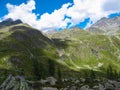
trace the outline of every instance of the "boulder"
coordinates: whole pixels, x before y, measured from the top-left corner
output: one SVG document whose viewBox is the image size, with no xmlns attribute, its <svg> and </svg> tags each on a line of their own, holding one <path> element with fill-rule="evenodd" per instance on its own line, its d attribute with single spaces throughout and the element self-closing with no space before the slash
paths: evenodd
<svg viewBox="0 0 120 90">
<path fill-rule="evenodd" d="M 101 84 L 99 84 L 99 90 L 105 90 L 105 86 L 104 86 Z"/>
<path fill-rule="evenodd" d="M 105 89 L 108 90 L 114 90 L 115 88 L 112 84 L 107 82 L 106 84 L 105 82 Z"/>
<path fill-rule="evenodd" d="M 80 90 L 89 90 L 89 86 L 87 85 L 85 85 L 81 87 Z"/>
<path fill-rule="evenodd" d="M 43 87 L 42 90 L 59 90 L 57 88 L 49 87 Z"/>
<path fill-rule="evenodd" d="M 54 77 L 49 77 L 45 80 L 49 83 L 51 84 L 49 85 L 55 85 L 57 81 Z"/>
<path fill-rule="evenodd" d="M 70 86 L 68 90 L 76 90 L 78 88 L 75 86 L 71 86 L 71 88 Z"/>
<path fill-rule="evenodd" d="M 20 76 L 17 76 L 15 77 L 11 75 L 9 75 L 7 79 L 1 84 L 3 85 L 0 85 L 0 90 L 33 90 L 28 86 L 27 82 L 24 77 Z"/>
</svg>

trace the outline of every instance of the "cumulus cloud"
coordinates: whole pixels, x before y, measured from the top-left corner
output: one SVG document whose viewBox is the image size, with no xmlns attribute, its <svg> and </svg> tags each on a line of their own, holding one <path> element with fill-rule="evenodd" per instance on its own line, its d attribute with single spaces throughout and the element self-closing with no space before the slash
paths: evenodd
<svg viewBox="0 0 120 90">
<path fill-rule="evenodd" d="M 108 15 L 112 14 L 110 13 L 120 12 L 120 2 L 119 4 L 118 0 L 72 0 L 74 1 L 74 5 L 68 9 L 67 15 L 70 17 L 71 17 L 71 21 L 72 25 L 74 25 L 78 24 L 83 21 L 84 21 L 85 18 L 90 18 L 90 20 L 87 25 L 86 27 L 90 26 L 92 21 L 94 24 L 96 21 L 103 17 L 108 17 Z"/>
<path fill-rule="evenodd" d="M 55 10 L 50 14 L 46 13 L 42 15 L 38 21 L 39 25 L 38 24 L 38 28 L 45 29 L 43 30 L 47 29 L 51 29 L 49 30 L 53 29 L 62 28 L 66 28 L 67 27 L 67 23 L 71 22 L 70 21 L 67 17 L 66 19 L 65 16 L 69 6 L 72 4 L 68 3 L 66 4 L 65 4 L 60 8 L 61 9 Z"/>
<path fill-rule="evenodd" d="M 36 14 L 32 12 L 35 8 L 35 4 L 34 0 L 31 0 L 26 3 L 28 4 L 22 3 L 22 4 L 18 6 L 9 4 L 9 3 L 6 5 L 8 9 L 8 13 L 9 11 L 8 15 L 6 15 L 5 14 L 4 19 L 8 18 L 12 18 L 13 20 L 20 19 L 25 23 L 27 23 L 34 27 L 36 27 L 37 15 Z"/>
<path fill-rule="evenodd" d="M 69 19 L 66 18 L 65 20 L 64 18 L 68 8 L 68 6 L 72 5 L 70 3 L 64 4 L 60 9 L 56 10 L 54 10 L 51 14 L 47 13 L 42 14 L 44 15 L 39 16 L 39 14 L 37 14 L 33 13 L 33 11 L 35 8 L 35 2 L 34 0 L 30 0 L 26 3 L 28 4 L 22 3 L 22 4 L 18 6 L 9 4 L 9 3 L 6 5 L 8 9 L 8 13 L 9 11 L 8 15 L 6 15 L 5 14 L 4 19 L 8 18 L 12 18 L 13 20 L 20 19 L 25 23 L 27 23 L 32 26 L 38 29 L 44 30 L 44 31 L 48 30 L 52 30 L 60 28 L 66 28 L 67 26 L 68 21 L 69 23 Z M 41 18 L 38 18 L 39 17 Z"/>
<path fill-rule="evenodd" d="M 68 10 L 67 15 L 71 17 L 73 25 L 77 24 L 83 21 L 84 21 L 85 18 L 89 18 L 93 21 L 97 21 L 95 20 L 102 18 L 100 17 L 106 16 L 105 12 L 104 14 L 101 7 L 103 3 L 104 0 L 91 0 L 93 1 L 89 0 L 74 0 L 74 5 L 70 8 Z"/>
<path fill-rule="evenodd" d="M 120 2 L 117 0 L 73 0 L 73 4 L 69 3 L 63 4 L 61 8 L 57 10 L 55 10 L 51 13 L 44 13 L 44 14 L 40 16 L 39 14 L 33 13 L 33 10 L 35 10 L 35 1 L 33 0 L 29 0 L 26 4 L 24 3 L 18 6 L 9 4 L 9 3 L 6 5 L 8 9 L 8 14 L 4 16 L 4 19 L 9 18 L 11 18 L 15 20 L 17 19 L 21 19 L 24 23 L 27 23 L 32 26 L 36 28 L 44 31 L 57 29 L 62 28 L 62 29 L 68 27 L 68 23 L 70 27 L 73 26 L 74 26 L 82 22 L 87 18 L 91 18 L 90 19 L 85 28 L 90 26 L 91 24 L 96 22 L 98 20 L 103 17 L 109 17 L 107 16 L 113 13 L 120 12 Z M 41 18 L 38 18 L 39 17 Z"/>
</svg>

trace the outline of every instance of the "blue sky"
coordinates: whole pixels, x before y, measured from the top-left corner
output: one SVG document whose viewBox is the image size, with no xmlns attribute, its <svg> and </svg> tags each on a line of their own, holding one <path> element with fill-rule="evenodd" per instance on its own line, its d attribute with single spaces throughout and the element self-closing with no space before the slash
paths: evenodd
<svg viewBox="0 0 120 90">
<path fill-rule="evenodd" d="M 60 29 L 69 28 L 75 26 L 77 26 L 83 28 L 87 28 L 98 20 L 103 17 L 107 17 L 112 18 L 117 16 L 120 15 L 120 4 L 119 0 L 92 0 L 92 3 L 91 0 L 2 0 L 2 1 L 0 0 L 0 21 L 1 21 L 7 18 L 12 18 L 13 20 L 20 19 L 25 23 L 27 23 L 32 26 L 36 28 L 44 31 L 49 30 Z"/>
<path fill-rule="evenodd" d="M 52 1 L 46 0 L 42 1 L 38 0 L 35 0 L 36 4 L 35 7 L 36 5 L 36 10 L 33 11 L 36 13 L 38 13 L 42 15 L 42 14 L 46 12 L 51 13 L 56 9 L 62 8 L 61 7 L 64 3 L 68 3 L 68 2 L 72 3 L 74 1 L 70 0 L 50 0 Z M 19 5 L 23 3 L 27 3 L 28 0 L 0 0 L 0 7 L 2 7 L 0 11 L 0 17 L 1 17 L 8 13 L 8 11 L 6 7 L 6 4 L 9 3 L 15 5 Z"/>
</svg>

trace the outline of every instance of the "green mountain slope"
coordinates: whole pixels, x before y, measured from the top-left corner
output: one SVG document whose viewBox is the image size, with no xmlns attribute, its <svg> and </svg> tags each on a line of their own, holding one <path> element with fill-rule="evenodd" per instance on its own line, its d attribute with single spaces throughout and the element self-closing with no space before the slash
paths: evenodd
<svg viewBox="0 0 120 90">
<path fill-rule="evenodd" d="M 120 61 L 120 34 L 119 30 L 115 33 L 117 34 L 109 35 L 94 34 L 87 31 L 82 30 L 78 28 L 74 28 L 66 30 L 64 30 L 60 32 L 56 32 L 52 34 L 47 34 L 48 36 L 43 35 L 41 32 L 31 27 L 26 24 L 20 23 L 12 23 L 12 25 L 8 24 L 10 25 L 5 26 L 0 29 L 0 74 L 1 78 L 0 81 L 2 82 L 9 74 L 18 75 L 23 75 L 28 80 L 40 80 L 41 78 L 45 78 L 49 76 L 53 76 L 58 79 L 63 78 L 68 78 L 73 77 L 77 78 L 82 77 L 88 77 L 94 71 L 98 77 L 100 76 L 108 77 L 114 74 L 118 76 L 118 75 L 120 71 L 120 65 L 119 67 Z"/>
<path fill-rule="evenodd" d="M 0 81 L 2 82 L 9 74 L 18 75 L 22 75 L 26 77 L 26 79 L 33 80 L 38 80 L 42 78 L 45 78 L 49 76 L 53 76 L 57 77 L 58 76 L 57 74 L 58 70 L 61 70 L 61 72 L 65 73 L 69 72 L 69 69 L 56 60 L 58 59 L 58 56 L 56 47 L 53 43 L 53 41 L 46 37 L 39 31 L 25 24 L 21 24 L 14 25 L 3 27 L 5 28 L 0 29 L 0 77 L 1 77 Z"/>
<path fill-rule="evenodd" d="M 92 34 L 86 31 L 82 30 L 78 28 L 74 28 L 70 30 L 64 30 L 60 32 L 49 35 L 54 41 L 58 49 L 59 57 L 61 62 L 65 63 L 67 66 L 76 71 L 83 71 L 84 69 L 84 73 L 87 70 L 93 70 L 99 72 L 97 73 L 102 73 L 107 74 L 107 71 L 111 66 L 115 72 L 120 72 L 120 65 L 119 67 L 120 61 L 120 34 L 111 36 L 104 35 Z"/>
</svg>

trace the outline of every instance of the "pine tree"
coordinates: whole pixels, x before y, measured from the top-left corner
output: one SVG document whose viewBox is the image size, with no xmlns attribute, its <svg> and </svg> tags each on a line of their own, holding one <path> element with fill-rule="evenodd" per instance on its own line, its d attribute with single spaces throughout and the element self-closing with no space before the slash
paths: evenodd
<svg viewBox="0 0 120 90">
<path fill-rule="evenodd" d="M 45 79 L 46 77 L 46 70 L 43 64 L 41 63 L 40 62 L 40 66 L 41 78 Z"/>
<path fill-rule="evenodd" d="M 48 70 L 49 68 L 48 72 L 49 70 L 49 75 L 52 76 L 54 76 L 55 72 L 55 64 L 53 60 L 49 59 L 48 62 L 49 67 Z"/>
<path fill-rule="evenodd" d="M 40 71 L 39 64 L 37 60 L 37 59 L 34 58 L 33 61 L 33 70 L 35 75 L 35 79 L 38 80 L 42 79 L 41 78 L 41 74 Z"/>
<path fill-rule="evenodd" d="M 95 79 L 96 77 L 95 73 L 92 69 L 90 72 L 90 75 L 91 79 Z"/>
<path fill-rule="evenodd" d="M 62 76 L 60 68 L 58 66 L 58 73 L 57 71 L 58 75 L 58 81 L 61 82 L 62 78 Z"/>
</svg>

